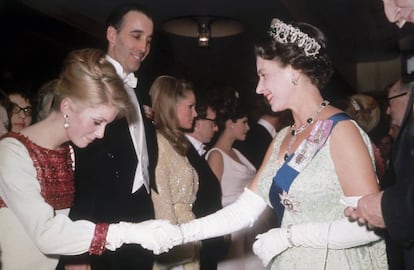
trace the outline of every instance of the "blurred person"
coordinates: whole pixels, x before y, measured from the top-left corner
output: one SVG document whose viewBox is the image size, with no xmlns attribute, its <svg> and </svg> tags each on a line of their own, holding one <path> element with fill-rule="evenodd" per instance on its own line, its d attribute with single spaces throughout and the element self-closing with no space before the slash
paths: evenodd
<svg viewBox="0 0 414 270">
<path fill-rule="evenodd" d="M 380 108 L 376 100 L 371 96 L 364 94 L 354 94 L 348 98 L 348 106 L 343 110 L 347 113 L 354 119 L 367 134 L 371 134 L 369 133 L 376 128 L 380 121 L 380 117 L 381 113 Z"/>
<path fill-rule="evenodd" d="M 8 132 L 8 128 L 9 120 L 8 116 L 7 111 L 4 106 L 0 104 L 0 136 Z"/>
<path fill-rule="evenodd" d="M 386 166 L 387 169 L 389 166 L 390 160 L 392 153 L 392 147 L 394 139 L 393 138 L 390 134 L 384 134 L 384 135 L 380 137 L 378 144 L 378 148 L 380 152 Z"/>
<path fill-rule="evenodd" d="M 10 122 L 8 110 L 9 112 L 11 109 L 11 104 L 9 99 L 7 95 L 1 90 L 0 91 L 0 137 L 4 134 L 8 132 L 10 128 Z"/>
<path fill-rule="evenodd" d="M 60 255 L 71 255 L 86 252 L 99 255 L 106 249 L 115 250 L 123 244 L 134 243 L 158 253 L 166 250 L 174 243 L 170 237 L 177 229 L 165 221 L 149 221 L 138 224 L 123 222 L 114 224 L 102 223 L 95 224 L 87 220 L 72 221 L 66 216 L 73 201 L 75 187 L 73 178 L 74 162 L 73 150 L 69 142 L 80 148 L 86 148 L 93 140 L 103 138 L 106 126 L 120 114 L 125 113 L 130 105 L 122 84 L 113 67 L 106 59 L 103 51 L 95 49 L 84 49 L 71 52 L 66 59 L 64 68 L 57 82 L 55 100 L 50 113 L 45 119 L 18 132 L 7 133 L 0 141 L 0 239 L 2 268 L 7 269 L 55 269 Z"/>
<path fill-rule="evenodd" d="M 375 228 L 386 228 L 387 236 L 387 250 L 390 269 L 414 269 L 413 248 L 414 233 L 413 226 L 414 226 L 413 197 L 414 187 L 412 165 L 414 161 L 413 150 L 413 143 L 414 139 L 413 126 L 414 82 L 412 78 L 401 78 L 390 87 L 388 91 L 388 103 L 387 112 L 391 117 L 392 124 L 398 126 L 399 132 L 396 139 L 393 144 L 393 150 L 389 169 L 384 180 L 387 184 L 383 191 L 374 193 L 364 196 L 360 199 L 356 208 L 347 208 L 344 213 L 351 218 Z"/>
<path fill-rule="evenodd" d="M 186 155 L 190 163 L 197 172 L 199 179 L 199 187 L 193 207 L 193 212 L 197 218 L 205 216 L 214 212 L 222 208 L 221 197 L 222 196 L 220 183 L 205 159 L 206 145 L 210 143 L 218 129 L 216 122 L 216 113 L 212 103 L 206 97 L 196 96 L 197 103 L 196 108 L 197 116 L 191 130 L 187 130 L 185 135 L 191 144 Z M 200 257 L 200 270 L 217 270 L 217 264 L 226 254 L 228 246 L 223 237 L 217 237 L 215 238 L 203 240 L 201 244 Z"/>
<path fill-rule="evenodd" d="M 235 141 L 235 148 L 239 150 L 243 155 L 245 155 L 258 171 L 270 144 L 276 135 L 282 128 L 291 124 L 290 111 L 278 112 L 273 112 L 264 97 L 260 95 L 260 102 L 256 105 L 259 112 L 259 119 L 254 123 L 252 125 L 247 133 L 245 141 Z"/>
<path fill-rule="evenodd" d="M 156 189 L 154 176 L 157 157 L 157 148 L 155 130 L 150 120 L 145 117 L 140 97 L 134 89 L 138 83 L 135 73 L 149 54 L 153 33 L 153 21 L 150 11 L 138 4 L 133 3 L 119 5 L 108 16 L 106 22 L 106 37 L 108 44 L 106 59 L 114 66 L 117 73 L 124 83 L 124 90 L 128 95 L 133 107 L 130 113 L 108 125 L 104 138 L 96 141 L 84 149 L 75 148 L 77 166 L 75 171 L 76 195 L 69 216 L 74 219 L 86 219 L 96 222 L 117 222 L 122 221 L 137 222 L 154 219 L 154 211 L 150 193 L 151 188 Z M 101 256 L 85 255 L 66 259 L 61 264 L 68 264 L 89 265 L 93 268 L 102 269 L 152 269 L 154 258 L 152 253 L 138 245 L 125 245 L 114 252 L 106 252 Z"/>
<path fill-rule="evenodd" d="M 23 91 L 16 88 L 13 88 L 7 91 L 8 97 L 12 104 L 10 115 L 10 127 L 12 132 L 18 132 L 28 126 L 32 123 L 33 109 L 31 104 L 30 97 Z"/>
<path fill-rule="evenodd" d="M 197 114 L 195 110 L 196 101 L 192 84 L 187 81 L 177 79 L 171 76 L 159 76 L 154 81 L 149 91 L 151 98 L 154 122 L 157 133 L 157 141 L 159 154 L 155 174 L 157 190 L 152 190 L 152 199 L 154 204 L 155 218 L 167 220 L 174 224 L 182 224 L 196 218 L 191 208 L 195 200 L 199 185 L 199 178 L 196 171 L 189 162 L 186 155 L 190 145 L 183 131 L 191 128 Z M 154 269 L 170 269 L 199 270 L 199 248 L 198 243 L 190 243 L 185 245 L 175 247 L 170 251 L 159 256 L 155 261 Z"/>
<path fill-rule="evenodd" d="M 50 110 L 52 106 L 54 94 L 56 86 L 58 80 L 57 79 L 53 79 L 43 84 L 40 88 L 36 94 L 36 121 L 40 121 L 47 117 L 47 116 L 50 112 Z"/>
<path fill-rule="evenodd" d="M 368 135 L 344 112 L 330 105 L 321 95 L 320 90 L 325 87 L 332 74 L 332 66 L 327 53 L 326 40 L 322 32 L 314 26 L 304 23 L 288 24 L 273 18 L 269 32 L 269 38 L 257 44 L 255 48 L 257 72 L 259 76 L 256 92 L 265 96 L 274 111 L 291 110 L 294 124 L 281 130 L 271 144 L 261 167 L 253 180 L 238 199 L 234 203 L 211 215 L 180 225 L 184 243 L 233 232 L 253 224 L 263 210 L 270 204 L 277 216 L 281 226 L 258 236 L 253 248 L 256 255 L 271 269 L 387 269 L 387 261 L 384 242 L 378 235 L 355 222 L 350 222 L 343 214 L 344 205 L 356 205 L 359 196 L 379 191 L 374 168 L 372 148 Z"/>
<path fill-rule="evenodd" d="M 380 121 L 381 113 L 380 108 L 376 100 L 371 96 L 364 94 L 354 94 L 347 99 L 347 105 L 344 110 L 351 118 L 355 120 L 362 129 L 369 135 L 378 125 Z M 371 141 L 375 159 L 375 167 L 377 174 L 379 182 L 381 182 L 384 176 L 386 167 L 385 163 L 377 146 L 371 139 Z"/>
<path fill-rule="evenodd" d="M 251 162 L 233 146 L 236 140 L 245 140 L 249 129 L 247 113 L 247 109 L 241 101 L 237 92 L 230 88 L 217 88 L 213 94 L 213 98 L 212 102 L 216 111 L 216 122 L 218 127 L 217 138 L 212 148 L 206 154 L 206 158 L 210 167 L 220 182 L 222 193 L 222 205 L 226 206 L 234 202 L 254 176 L 256 172 L 256 170 Z M 258 259 L 251 253 L 251 243 L 246 242 L 251 238 L 248 233 L 253 233 L 254 229 L 231 233 L 230 238 L 230 244 L 228 252 L 224 259 L 219 262 L 217 269 L 222 270 L 251 269 L 250 261 Z M 257 267 L 262 268 L 259 261 Z"/>
</svg>

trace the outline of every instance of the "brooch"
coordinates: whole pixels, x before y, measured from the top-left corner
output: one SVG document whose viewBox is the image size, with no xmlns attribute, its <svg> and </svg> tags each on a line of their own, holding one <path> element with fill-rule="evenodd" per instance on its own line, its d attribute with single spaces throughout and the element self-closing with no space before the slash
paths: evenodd
<svg viewBox="0 0 414 270">
<path fill-rule="evenodd" d="M 279 194 L 281 204 L 289 211 L 296 213 L 300 211 L 299 207 L 300 203 L 294 197 L 290 195 L 285 191 L 284 190 L 282 194 Z"/>
</svg>

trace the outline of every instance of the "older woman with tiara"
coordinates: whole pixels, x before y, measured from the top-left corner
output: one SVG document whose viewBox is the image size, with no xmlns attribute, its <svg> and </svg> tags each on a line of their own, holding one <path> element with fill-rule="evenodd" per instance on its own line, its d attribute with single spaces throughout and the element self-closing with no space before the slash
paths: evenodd
<svg viewBox="0 0 414 270">
<path fill-rule="evenodd" d="M 327 54 L 325 37 L 319 29 L 306 23 L 288 24 L 273 18 L 268 39 L 256 45 L 256 62 L 259 79 L 256 92 L 265 96 L 274 111 L 291 110 L 295 124 L 281 130 L 273 141 L 256 176 L 236 202 L 209 216 L 181 225 L 184 242 L 192 241 L 224 234 L 252 225 L 266 206 L 270 205 L 277 215 L 281 226 L 258 236 L 252 248 L 265 265 L 271 265 L 271 269 L 387 269 L 387 262 L 384 243 L 378 235 L 355 222 L 350 222 L 343 214 L 344 205 L 355 205 L 360 196 L 378 191 L 370 139 L 362 129 L 342 111 L 332 106 L 321 95 L 320 90 L 324 88 L 332 73 L 332 67 Z"/>
</svg>

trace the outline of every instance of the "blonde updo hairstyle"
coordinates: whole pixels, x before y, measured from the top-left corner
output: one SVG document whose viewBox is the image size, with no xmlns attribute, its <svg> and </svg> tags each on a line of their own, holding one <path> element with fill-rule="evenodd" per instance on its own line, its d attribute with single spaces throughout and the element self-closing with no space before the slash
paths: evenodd
<svg viewBox="0 0 414 270">
<path fill-rule="evenodd" d="M 364 131 L 368 133 L 372 131 L 378 124 L 380 120 L 380 116 L 381 114 L 379 106 L 376 100 L 372 97 L 368 95 L 364 94 L 355 94 L 348 98 L 348 105 L 346 109 L 345 107 L 345 112 L 353 118 Z"/>
<path fill-rule="evenodd" d="M 62 100 L 67 97 L 73 100 L 79 108 L 93 107 L 104 104 L 109 104 L 114 106 L 119 112 L 118 117 L 125 115 L 130 107 L 129 97 L 123 87 L 123 82 L 117 74 L 112 64 L 105 59 L 105 52 L 99 49 L 90 49 L 85 49 L 75 50 L 70 53 L 65 60 L 63 69 L 56 83 L 55 91 L 53 101 L 51 107 L 52 111 L 60 111 L 60 105 Z"/>
</svg>

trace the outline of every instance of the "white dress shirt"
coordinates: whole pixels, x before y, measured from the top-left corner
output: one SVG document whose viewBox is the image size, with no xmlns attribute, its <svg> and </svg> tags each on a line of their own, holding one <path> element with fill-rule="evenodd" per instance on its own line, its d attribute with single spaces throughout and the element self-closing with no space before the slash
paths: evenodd
<svg viewBox="0 0 414 270">
<path fill-rule="evenodd" d="M 267 121 L 261 118 L 258 120 L 258 124 L 262 125 L 269 133 L 274 139 L 277 133 L 273 125 L 271 124 Z"/>
<path fill-rule="evenodd" d="M 197 151 L 200 156 L 202 156 L 205 152 L 205 145 L 201 142 L 195 138 L 190 135 L 186 134 L 185 135 Z"/>
<path fill-rule="evenodd" d="M 143 119 L 139 103 L 137 97 L 133 88 L 135 88 L 137 83 L 137 79 L 133 73 L 128 74 L 124 73 L 123 68 L 116 60 L 107 55 L 106 59 L 114 66 L 117 73 L 121 78 L 124 82 L 124 87 L 130 98 L 130 100 L 133 105 L 134 109 L 130 115 L 129 113 L 126 117 L 129 125 L 129 128 L 136 153 L 138 158 L 138 162 L 135 174 L 133 186 L 131 192 L 134 193 L 144 184 L 146 188 L 148 193 L 150 192 L 149 181 L 149 174 L 148 167 L 149 163 L 148 156 Z"/>
</svg>

